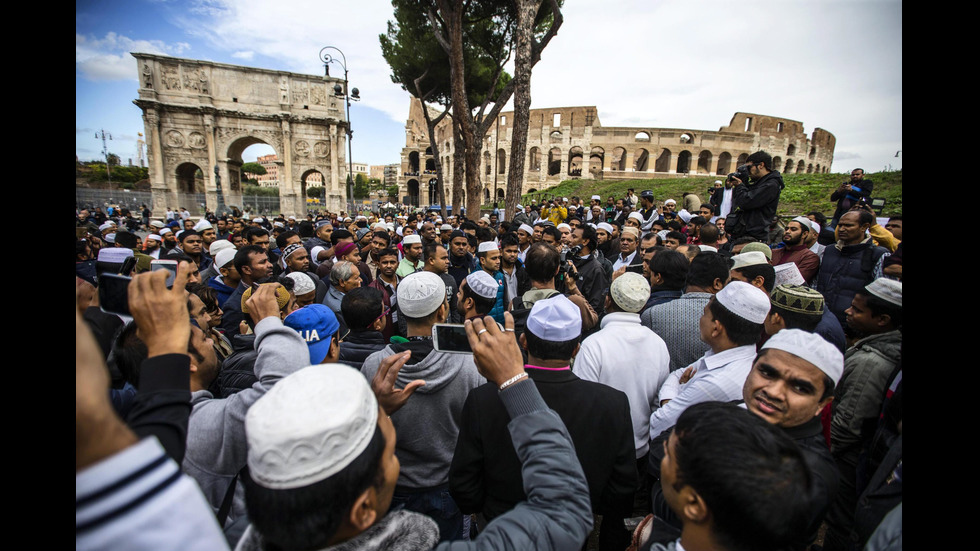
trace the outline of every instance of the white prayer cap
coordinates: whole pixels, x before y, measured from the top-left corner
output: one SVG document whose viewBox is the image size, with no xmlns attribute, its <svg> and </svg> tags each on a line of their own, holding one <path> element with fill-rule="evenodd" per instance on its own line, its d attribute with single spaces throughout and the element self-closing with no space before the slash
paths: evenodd
<svg viewBox="0 0 980 551">
<path fill-rule="evenodd" d="M 563 295 L 559 294 L 549 299 L 539 300 L 535 302 L 529 314 L 526 324 L 526 329 L 540 339 L 555 342 L 562 342 L 574 339 L 580 336 L 582 323 L 580 309 Z"/>
<path fill-rule="evenodd" d="M 403 235 L 403 226 L 398 226 L 396 230 L 396 234 L 400 236 Z"/>
<path fill-rule="evenodd" d="M 115 239 L 116 233 L 112 232 L 114 233 L 109 233 L 104 236 L 104 238 L 107 243 L 110 243 L 114 244 L 115 243 Z"/>
<path fill-rule="evenodd" d="M 405 236 L 402 242 L 405 245 L 409 245 L 418 243 L 418 244 L 422 243 L 421 238 L 418 234 L 410 234 L 412 235 Z"/>
<path fill-rule="evenodd" d="M 736 280 L 730 282 L 720 291 L 715 295 L 715 299 L 723 306 L 734 314 L 752 323 L 763 324 L 771 308 L 769 296 L 762 290 L 748 283 Z"/>
<path fill-rule="evenodd" d="M 809 221 L 810 225 L 813 230 L 814 231 L 819 233 L 821 230 L 820 225 L 818 222 L 814 221 Z"/>
<path fill-rule="evenodd" d="M 294 216 L 289 216 L 288 219 L 291 220 L 295 221 L 296 219 L 296 217 Z"/>
<path fill-rule="evenodd" d="M 390 223 L 385 223 L 385 226 L 388 231 L 394 231 L 395 228 L 394 223 L 392 223 L 388 222 Z"/>
<path fill-rule="evenodd" d="M 661 240 L 664 240 L 669 232 L 671 231 L 666 229 L 665 229 L 658 232 L 657 233 L 658 236 L 660 236 Z"/>
<path fill-rule="evenodd" d="M 612 225 L 606 222 L 600 222 L 599 224 L 595 226 L 597 229 L 601 229 L 604 230 L 609 233 L 612 234 L 614 230 L 613 229 Z"/>
<path fill-rule="evenodd" d="M 562 229 L 569 229 L 567 230 L 571 231 L 571 226 L 565 223 L 560 223 L 559 225 L 558 223 L 557 229 L 561 230 Z"/>
<path fill-rule="evenodd" d="M 756 265 L 769 264 L 769 263 L 764 253 L 757 251 L 753 251 L 749 252 L 745 252 L 732 257 L 733 264 L 731 269 L 737 269 L 749 266 Z"/>
<path fill-rule="evenodd" d="M 102 231 L 109 230 L 107 229 L 112 229 L 114 226 L 111 222 L 106 222 L 99 226 L 99 230 Z"/>
<path fill-rule="evenodd" d="M 154 234 L 149 234 L 147 237 L 148 240 L 161 241 L 162 243 L 162 238 L 160 235 Z"/>
<path fill-rule="evenodd" d="M 276 221 L 274 222 L 273 223 L 273 227 L 284 228 L 285 226 L 284 222 Z"/>
<path fill-rule="evenodd" d="M 865 286 L 865 290 L 872 295 L 898 307 L 902 307 L 902 282 L 885 278 L 879 278 Z"/>
<path fill-rule="evenodd" d="M 367 220 L 367 217 L 363 215 L 357 215 L 355 218 L 355 220 Z"/>
<path fill-rule="evenodd" d="M 724 183 L 720 180 L 715 180 L 714 184 L 719 185 L 720 185 Z"/>
<path fill-rule="evenodd" d="M 377 222 L 372 226 L 372 230 L 376 231 L 380 230 L 383 231 L 387 231 L 387 227 L 384 222 Z"/>
<path fill-rule="evenodd" d="M 406 276 L 397 286 L 397 303 L 402 313 L 411 318 L 423 318 L 435 312 L 447 299 L 445 282 L 435 273 L 424 271 L 418 271 Z"/>
<path fill-rule="evenodd" d="M 650 297 L 651 289 L 648 280 L 639 274 L 631 272 L 627 272 L 614 279 L 610 287 L 610 297 L 617 306 L 623 310 L 630 313 L 636 313 L 640 311 Z"/>
<path fill-rule="evenodd" d="M 712 246 L 701 244 L 703 245 L 699 245 L 699 249 L 703 252 L 718 252 L 717 248 Z"/>
<path fill-rule="evenodd" d="M 570 200 L 567 197 L 563 197 L 563 202 L 567 202 Z"/>
<path fill-rule="evenodd" d="M 220 269 L 226 267 L 229 263 L 233 261 L 236 255 L 237 250 L 233 247 L 229 249 L 223 249 L 218 252 L 215 256 L 215 266 Z"/>
<path fill-rule="evenodd" d="M 235 245 L 226 239 L 220 239 L 213 241 L 208 250 L 208 251 L 211 256 L 215 256 L 219 251 L 226 249 L 230 249 L 235 250 Z"/>
<path fill-rule="evenodd" d="M 158 229 L 164 228 L 165 226 L 163 222 L 156 220 L 154 220 L 150 222 L 150 226 L 151 226 Z"/>
<path fill-rule="evenodd" d="M 449 224 L 447 223 L 443 223 L 440 227 L 440 231 L 442 232 L 449 231 L 453 231 L 453 227 Z"/>
<path fill-rule="evenodd" d="M 260 225 L 263 221 L 264 220 L 260 217 L 256 217 L 252 219 L 253 224 L 254 223 L 259 223 Z"/>
<path fill-rule="evenodd" d="M 484 214 L 481 218 L 481 219 L 489 221 L 490 217 L 490 215 L 488 214 Z"/>
<path fill-rule="evenodd" d="M 593 200 L 601 200 L 601 196 L 599 195 L 592 195 L 591 198 Z"/>
<path fill-rule="evenodd" d="M 775 334 L 762 346 L 762 350 L 771 349 L 781 350 L 794 355 L 812 364 L 833 380 L 836 385 L 841 378 L 844 366 L 844 357 L 838 348 L 825 340 L 820 335 L 797 329 L 783 329 Z"/>
<path fill-rule="evenodd" d="M 196 223 L 193 227 L 194 231 L 201 232 L 207 229 L 214 229 L 211 223 L 205 219 L 202 219 Z"/>
<path fill-rule="evenodd" d="M 316 290 L 315 284 L 309 276 L 302 272 L 291 272 L 285 276 L 292 279 L 294 283 L 293 294 L 297 296 L 305 294 Z"/>
<path fill-rule="evenodd" d="M 516 205 L 516 209 L 518 210 L 522 210 L 524 207 L 520 204 L 519 203 Z"/>
<path fill-rule="evenodd" d="M 668 199 L 664 201 L 664 204 L 675 204 L 676 206 L 676 201 L 673 199 Z"/>
<path fill-rule="evenodd" d="M 179 230 L 174 234 L 178 241 L 181 241 L 181 235 L 187 230 Z"/>
<path fill-rule="evenodd" d="M 349 222 L 353 220 L 349 217 L 345 217 L 344 220 L 344 222 Z"/>
<path fill-rule="evenodd" d="M 302 488 L 333 476 L 358 459 L 370 443 L 377 429 L 379 406 L 366 378 L 357 371 L 339 364 L 308 366 L 284 378 L 248 409 L 245 422 L 248 453 L 247 462 L 251 479 L 263 487 L 276 490 Z"/>
<path fill-rule="evenodd" d="M 774 266 L 775 278 L 774 287 L 787 284 L 799 285 L 803 285 L 806 283 L 798 267 L 795 263 L 789 262 L 788 263 Z"/>
<path fill-rule="evenodd" d="M 495 299 L 498 291 L 498 283 L 490 274 L 483 270 L 478 270 L 469 274 L 465 279 L 468 287 L 477 295 L 487 299 Z"/>
<path fill-rule="evenodd" d="M 533 235 L 534 231 L 532 227 L 528 224 L 522 223 L 518 229 L 520 231 L 524 231 L 529 235 Z"/>
<path fill-rule="evenodd" d="M 597 226 L 594 224 L 590 222 L 586 224 L 594 229 L 597 229 Z"/>
<path fill-rule="evenodd" d="M 483 253 L 499 249 L 496 243 L 492 241 L 486 241 L 480 243 L 478 247 L 478 253 Z"/>
<path fill-rule="evenodd" d="M 99 262 L 114 263 L 123 263 L 128 258 L 134 256 L 133 250 L 122 247 L 108 247 L 100 249 L 97 259 Z"/>
<path fill-rule="evenodd" d="M 685 209 L 681 209 L 678 213 L 678 217 L 685 223 L 689 222 L 693 216 L 690 212 Z"/>
<path fill-rule="evenodd" d="M 643 216 L 640 212 L 634 211 L 629 214 L 628 218 L 637 220 L 642 224 L 643 220 Z"/>
<path fill-rule="evenodd" d="M 172 233 L 172 230 L 169 228 L 165 228 L 167 227 L 160 229 L 159 234 L 162 236 L 168 233 Z"/>
<path fill-rule="evenodd" d="M 809 231 L 813 228 L 811 226 L 811 222 L 808 218 L 801 216 L 797 216 L 791 220 L 799 223 L 803 227 L 804 231 Z"/>
</svg>

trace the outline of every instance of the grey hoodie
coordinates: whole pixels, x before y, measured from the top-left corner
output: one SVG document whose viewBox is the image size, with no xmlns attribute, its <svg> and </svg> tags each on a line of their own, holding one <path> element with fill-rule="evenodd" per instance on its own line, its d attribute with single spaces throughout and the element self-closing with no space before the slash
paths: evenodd
<svg viewBox="0 0 980 551">
<path fill-rule="evenodd" d="M 397 431 L 396 452 L 402 466 L 397 485 L 415 489 L 427 489 L 447 483 L 449 469 L 458 436 L 462 408 L 470 390 L 486 383 L 476 368 L 472 354 L 456 354 L 432 351 L 415 364 L 402 366 L 395 386 L 402 388 L 413 380 L 422 379 L 427 383 L 418 389 L 401 409 L 390 417 Z M 366 358 L 361 370 L 370 382 L 383 359 L 409 347 L 394 349 L 390 345 Z"/>
</svg>

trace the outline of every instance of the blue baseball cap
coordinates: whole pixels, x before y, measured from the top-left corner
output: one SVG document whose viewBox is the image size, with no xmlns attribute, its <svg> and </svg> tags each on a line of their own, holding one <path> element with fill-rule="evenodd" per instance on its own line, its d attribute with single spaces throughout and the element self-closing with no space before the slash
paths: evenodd
<svg viewBox="0 0 980 551">
<path fill-rule="evenodd" d="M 340 325 L 333 311 L 323 304 L 310 304 L 291 313 L 284 319 L 283 324 L 297 331 L 306 342 L 309 348 L 311 365 L 321 364 L 328 354 L 332 338 L 338 331 Z"/>
</svg>

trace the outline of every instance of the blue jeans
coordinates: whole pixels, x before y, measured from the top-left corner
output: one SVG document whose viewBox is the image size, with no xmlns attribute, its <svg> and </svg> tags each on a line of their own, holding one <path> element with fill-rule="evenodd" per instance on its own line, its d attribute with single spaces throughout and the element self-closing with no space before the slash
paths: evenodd
<svg viewBox="0 0 980 551">
<path fill-rule="evenodd" d="M 431 489 L 418 491 L 396 488 L 392 502 L 392 509 L 402 508 L 428 516 L 436 522 L 440 531 L 440 538 L 439 542 L 463 539 L 463 515 L 449 493 L 447 485 Z"/>
</svg>

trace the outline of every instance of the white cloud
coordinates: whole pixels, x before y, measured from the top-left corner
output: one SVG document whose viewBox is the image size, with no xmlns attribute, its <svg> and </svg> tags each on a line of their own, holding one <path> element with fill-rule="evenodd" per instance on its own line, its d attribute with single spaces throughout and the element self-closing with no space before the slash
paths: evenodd
<svg viewBox="0 0 980 551">
<path fill-rule="evenodd" d="M 157 40 L 144 40 L 132 39 L 110 31 L 101 39 L 76 33 L 76 70 L 89 80 L 136 80 L 138 76 L 136 62 L 129 52 L 139 52 L 166 55 L 180 55 L 191 49 L 187 42 L 177 42 L 170 44 Z"/>
<path fill-rule="evenodd" d="M 231 57 L 248 61 L 252 60 L 254 56 L 254 51 L 237 51 L 233 53 L 232 52 Z"/>
</svg>

